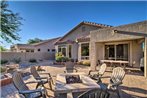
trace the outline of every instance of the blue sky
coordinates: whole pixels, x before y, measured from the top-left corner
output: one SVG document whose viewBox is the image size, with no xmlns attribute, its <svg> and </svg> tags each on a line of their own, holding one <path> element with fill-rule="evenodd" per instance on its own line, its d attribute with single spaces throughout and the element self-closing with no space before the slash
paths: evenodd
<svg viewBox="0 0 147 98">
<path fill-rule="evenodd" d="M 19 15 L 25 19 L 26 20 L 22 21 L 23 25 L 21 26 L 21 30 L 22 31 L 18 32 L 21 38 L 21 42 L 15 41 L 13 42 L 16 43 L 26 43 L 28 39 L 37 38 L 44 39 L 48 39 L 56 37 L 62 36 L 82 21 L 87 21 L 116 26 L 131 23 L 140 21 L 145 20 L 147 19 L 147 2 L 127 2 L 129 1 L 123 2 L 122 1 L 116 2 L 108 1 L 103 2 L 98 1 L 92 2 L 79 2 L 81 1 L 75 2 L 65 2 L 37 1 L 10 1 L 9 4 L 9 10 L 10 8 L 13 12 L 17 12 L 21 14 Z M 7 48 L 11 45 L 9 44 L 8 44 L 4 46 L 8 47 Z"/>
</svg>

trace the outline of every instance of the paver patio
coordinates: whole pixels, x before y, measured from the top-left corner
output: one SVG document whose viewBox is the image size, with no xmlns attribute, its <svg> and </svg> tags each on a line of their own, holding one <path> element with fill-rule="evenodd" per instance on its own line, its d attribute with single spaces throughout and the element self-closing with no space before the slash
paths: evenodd
<svg viewBox="0 0 147 98">
<path fill-rule="evenodd" d="M 123 83 L 120 87 L 121 91 L 120 90 L 121 98 L 147 98 L 147 80 L 144 76 L 143 78 L 143 73 L 140 72 L 139 69 L 135 68 L 131 68 L 132 72 L 131 73 L 127 73 L 123 81 Z M 1 87 L 1 93 L 2 98 L 20 98 L 20 97 L 16 89 L 13 85 L 14 84 L 11 84 Z M 47 65 L 49 66 L 44 66 L 42 67 L 48 71 L 46 72 L 50 72 L 53 77 L 55 83 L 56 75 L 60 73 L 64 73 L 64 71 L 65 67 L 62 65 L 53 65 L 51 66 Z M 105 73 L 103 79 L 102 77 L 102 82 L 108 84 L 110 78 L 109 78 L 111 74 L 110 67 L 108 67 L 106 72 Z M 91 68 L 86 66 L 81 65 L 77 65 L 78 72 L 86 72 L 84 73 L 88 74 L 88 70 Z M 24 78 L 25 82 L 30 81 L 35 79 L 31 76 L 27 77 Z M 54 98 L 54 92 L 52 91 L 48 91 L 48 94 Z M 28 85 L 31 89 L 35 88 L 36 84 L 31 84 L 29 85 Z M 111 98 L 117 98 L 116 94 L 114 93 L 113 92 Z M 29 68 L 27 68 L 26 71 L 29 71 Z"/>
</svg>

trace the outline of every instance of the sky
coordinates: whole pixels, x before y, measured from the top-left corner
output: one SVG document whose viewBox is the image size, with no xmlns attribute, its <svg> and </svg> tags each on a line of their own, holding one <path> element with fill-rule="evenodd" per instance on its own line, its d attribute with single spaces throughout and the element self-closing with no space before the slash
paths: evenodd
<svg viewBox="0 0 147 98">
<path fill-rule="evenodd" d="M 24 20 L 21 21 L 23 25 L 20 27 L 22 31 L 18 32 L 21 38 L 21 41 L 14 41 L 15 45 L 17 43 L 27 43 L 28 39 L 39 38 L 45 40 L 45 39 L 49 39 L 57 37 L 62 36 L 65 34 L 81 22 L 84 21 L 94 22 L 104 24 L 115 26 L 132 23 L 140 21 L 147 20 L 147 2 L 143 2 L 135 1 L 131 2 L 127 1 L 126 2 L 118 1 L 120 2 L 112 1 L 98 1 L 90 2 L 86 1 L 84 2 L 80 1 L 74 2 L 72 1 L 68 2 L 62 1 L 58 2 L 44 1 L 9 1 L 9 9 L 10 9 L 15 13 L 19 13 L 20 15 Z M 11 44 L 5 44 L 4 47 L 9 48 Z"/>
</svg>

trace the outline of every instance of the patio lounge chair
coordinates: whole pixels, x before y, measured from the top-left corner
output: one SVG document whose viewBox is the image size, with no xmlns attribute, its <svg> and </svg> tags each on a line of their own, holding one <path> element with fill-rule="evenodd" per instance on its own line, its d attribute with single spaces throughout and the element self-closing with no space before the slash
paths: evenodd
<svg viewBox="0 0 147 98">
<path fill-rule="evenodd" d="M 93 89 L 88 91 L 87 91 L 82 94 L 77 97 L 79 98 L 109 98 L 109 94 L 106 90 L 98 89 Z"/>
<path fill-rule="evenodd" d="M 107 89 L 111 91 L 115 91 L 117 93 L 118 97 L 119 98 L 120 98 L 119 89 L 118 90 L 119 85 L 123 84 L 122 83 L 123 78 L 124 80 L 125 73 L 124 69 L 120 67 L 116 67 L 115 69 L 114 67 L 110 80 L 110 84 L 109 82 L 108 86 L 102 84 L 102 86 L 100 83 L 100 85 L 103 89 Z"/>
<path fill-rule="evenodd" d="M 14 85 L 18 90 L 19 94 L 21 94 L 26 98 L 38 98 L 43 97 L 41 98 L 46 98 L 45 91 L 45 89 L 43 87 L 39 89 L 31 90 L 28 88 L 26 84 L 32 83 L 36 83 L 39 81 L 34 81 L 26 83 L 25 84 L 21 75 L 21 73 L 20 73 L 16 71 L 16 73 L 15 71 L 12 77 Z"/>
<path fill-rule="evenodd" d="M 35 66 L 31 66 L 30 70 L 33 76 L 36 80 L 40 80 L 42 82 L 38 82 L 36 86 L 37 89 L 40 85 L 41 87 L 43 82 L 43 87 L 46 88 L 44 85 L 44 84 L 49 83 L 50 88 L 52 91 L 52 86 L 53 80 L 50 74 L 51 73 L 39 73 L 42 74 L 47 74 L 49 76 L 47 77 L 41 77 L 37 71 L 36 67 Z M 49 89 L 48 87 L 47 89 Z"/>
<path fill-rule="evenodd" d="M 75 71 L 75 72 L 79 71 L 74 67 L 74 62 L 69 61 L 65 63 L 66 68 L 64 72 L 67 73 L 71 73 Z"/>
<path fill-rule="evenodd" d="M 107 66 L 104 62 L 100 67 L 99 71 L 95 70 L 97 71 L 90 70 L 88 75 L 93 79 L 97 81 L 97 83 L 101 82 L 101 78 L 105 72 L 107 67 Z M 96 74 L 91 74 L 94 73 Z"/>
</svg>

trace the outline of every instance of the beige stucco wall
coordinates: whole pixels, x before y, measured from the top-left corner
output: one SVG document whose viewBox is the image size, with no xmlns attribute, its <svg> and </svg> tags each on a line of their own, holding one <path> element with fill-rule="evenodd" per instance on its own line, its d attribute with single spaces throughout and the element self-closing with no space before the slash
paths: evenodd
<svg viewBox="0 0 147 98">
<path fill-rule="evenodd" d="M 100 28 L 98 27 L 86 25 L 82 25 L 68 35 L 61 40 L 61 41 L 65 41 L 69 40 L 76 41 L 77 38 L 79 38 L 87 36 L 90 34 L 90 31 L 95 30 Z M 73 43 L 75 44 L 72 44 L 72 59 L 77 59 L 78 61 L 79 57 L 77 56 L 79 56 L 78 52 L 80 52 L 79 49 L 79 45 L 77 43 Z M 82 31 L 82 27 L 85 27 L 85 31 L 83 33 Z M 59 45 L 54 46 L 56 47 L 57 50 L 57 46 Z"/>
<path fill-rule="evenodd" d="M 13 61 L 15 59 L 21 58 L 21 61 L 27 61 L 31 59 L 42 60 L 54 60 L 55 58 L 55 54 L 54 53 L 42 52 L 38 53 L 40 52 L 33 53 L 27 52 L 23 53 L 19 52 L 1 52 L 1 59 L 4 60 Z"/>
<path fill-rule="evenodd" d="M 145 44 L 144 57 L 144 75 L 147 79 L 147 36 L 145 39 Z"/>
</svg>

